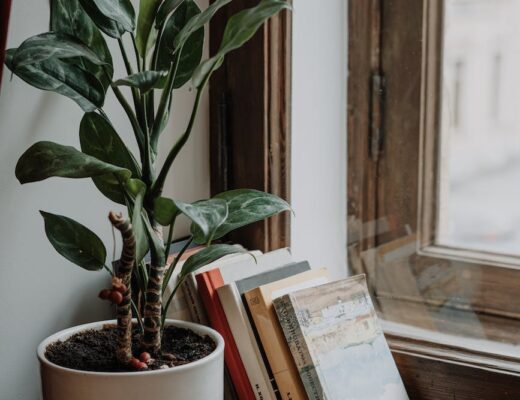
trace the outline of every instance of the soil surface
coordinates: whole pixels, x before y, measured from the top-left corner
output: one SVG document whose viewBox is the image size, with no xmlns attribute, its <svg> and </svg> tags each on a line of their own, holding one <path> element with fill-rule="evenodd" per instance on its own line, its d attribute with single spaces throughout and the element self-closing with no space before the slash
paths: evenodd
<svg viewBox="0 0 520 400">
<path fill-rule="evenodd" d="M 136 371 L 129 365 L 121 365 L 116 358 L 117 339 L 115 325 L 106 325 L 100 330 L 88 330 L 75 334 L 65 341 L 58 341 L 48 346 L 45 355 L 48 360 L 60 366 L 78 370 L 101 372 L 123 372 Z M 153 370 L 186 364 L 202 358 L 213 352 L 217 345 L 209 336 L 201 336 L 190 330 L 170 326 L 165 328 L 163 335 L 162 348 L 162 354 L 148 363 L 148 370 Z M 139 344 L 140 334 L 138 330 L 134 328 L 133 339 L 133 355 L 139 359 L 140 350 L 135 344 Z"/>
</svg>

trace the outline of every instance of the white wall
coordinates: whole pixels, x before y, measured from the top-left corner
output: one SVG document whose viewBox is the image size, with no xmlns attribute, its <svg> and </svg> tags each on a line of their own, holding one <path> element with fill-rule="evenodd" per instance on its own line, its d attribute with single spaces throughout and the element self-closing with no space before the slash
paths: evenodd
<svg viewBox="0 0 520 400">
<path fill-rule="evenodd" d="M 35 351 L 37 344 L 48 335 L 64 328 L 113 316 L 108 305 L 97 299 L 97 293 L 106 283 L 107 278 L 102 272 L 96 273 L 84 271 L 68 262 L 55 252 L 45 237 L 39 209 L 70 216 L 94 230 L 104 241 L 111 258 L 112 236 L 107 217 L 109 210 L 119 209 L 100 194 L 89 180 L 76 180 L 52 179 L 39 183 L 21 186 L 15 178 L 14 171 L 17 159 L 28 146 L 39 140 L 50 140 L 79 147 L 78 129 L 82 111 L 74 102 L 58 95 L 34 89 L 16 77 L 10 82 L 10 73 L 4 69 L 0 99 L 0 252 L 2 259 L 0 266 L 0 303 L 1 307 L 0 340 L 0 400 L 34 400 L 39 398 L 39 381 Z M 204 98 L 192 138 L 174 166 L 175 172 L 169 177 L 166 195 L 190 201 L 209 196 L 208 101 Z M 13 1 L 8 47 L 15 47 L 31 35 L 46 31 L 48 26 L 48 2 L 39 0 Z M 186 115 L 192 104 L 193 94 L 186 89 L 175 100 L 176 110 L 172 120 L 179 125 L 167 128 L 161 142 L 162 148 L 170 149 L 175 135 L 184 130 Z M 125 140 L 134 141 L 124 113 L 111 95 L 107 100 L 105 109 Z M 119 64 L 116 70 L 116 77 L 126 76 Z M 118 60 L 117 45 L 111 50 Z"/>
<path fill-rule="evenodd" d="M 294 0 L 293 22 L 292 101 L 292 173 L 291 202 L 296 214 L 291 229 L 293 253 L 296 259 L 308 259 L 314 267 L 327 266 L 335 279 L 347 274 L 346 256 L 346 167 L 347 161 L 346 136 L 347 36 L 347 2 L 343 0 L 329 0 L 325 2 L 309 0 Z"/>
</svg>

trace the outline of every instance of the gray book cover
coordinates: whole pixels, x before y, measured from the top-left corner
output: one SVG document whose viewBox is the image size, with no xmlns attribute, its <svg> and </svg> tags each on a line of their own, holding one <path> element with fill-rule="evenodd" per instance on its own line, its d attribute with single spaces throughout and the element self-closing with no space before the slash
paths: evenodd
<svg viewBox="0 0 520 400">
<path fill-rule="evenodd" d="M 296 291 L 275 299 L 273 303 L 290 349 L 310 400 L 408 400 L 407 394 L 377 318 L 366 284 L 365 275 L 360 275 L 307 289 Z"/>
<path fill-rule="evenodd" d="M 277 268 L 235 281 L 238 290 L 241 295 L 250 290 L 266 284 L 284 279 L 297 274 L 310 270 L 310 264 L 306 261 L 299 262 L 295 262 L 287 264 Z"/>
</svg>

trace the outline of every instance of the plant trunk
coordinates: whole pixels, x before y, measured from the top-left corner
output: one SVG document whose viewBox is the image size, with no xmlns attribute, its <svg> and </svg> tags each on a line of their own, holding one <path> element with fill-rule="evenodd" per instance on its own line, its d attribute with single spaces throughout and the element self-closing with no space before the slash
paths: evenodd
<svg viewBox="0 0 520 400">
<path fill-rule="evenodd" d="M 132 227 L 129 221 L 123 218 L 122 214 L 116 214 L 111 211 L 109 218 L 113 226 L 121 232 L 123 243 L 122 253 L 117 268 L 117 278 L 119 278 L 125 289 L 123 293 L 123 299 L 117 307 L 117 328 L 118 342 L 117 357 L 119 361 L 124 364 L 128 363 L 132 357 L 132 321 L 131 298 L 131 280 L 132 272 L 135 262 L 136 242 Z"/>
<path fill-rule="evenodd" d="M 149 274 L 148 284 L 146 294 L 146 301 L 144 309 L 144 331 L 143 346 L 146 351 L 152 354 L 159 354 L 161 347 L 162 299 L 162 287 L 165 271 L 166 257 L 163 251 L 159 251 L 151 245 L 151 264 Z M 163 240 L 162 229 L 154 227 L 155 234 L 160 238 L 161 244 Z"/>
</svg>

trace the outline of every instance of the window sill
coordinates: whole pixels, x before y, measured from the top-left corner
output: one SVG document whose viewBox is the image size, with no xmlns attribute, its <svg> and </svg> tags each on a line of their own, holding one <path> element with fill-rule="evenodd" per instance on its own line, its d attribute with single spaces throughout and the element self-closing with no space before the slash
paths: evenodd
<svg viewBox="0 0 520 400">
<path fill-rule="evenodd" d="M 411 399 L 452 400 L 478 399 L 482 400 L 511 399 L 520 399 L 520 357 L 502 354 L 508 347 L 514 350 L 518 356 L 518 346 L 497 344 L 500 352 L 495 354 L 476 350 L 470 348 L 474 339 L 467 340 L 448 335 L 428 332 L 428 335 L 421 335 L 423 330 L 408 327 L 404 325 L 382 321 L 383 328 L 388 342 L 408 392 Z M 450 336 L 452 344 L 448 343 Z"/>
</svg>

